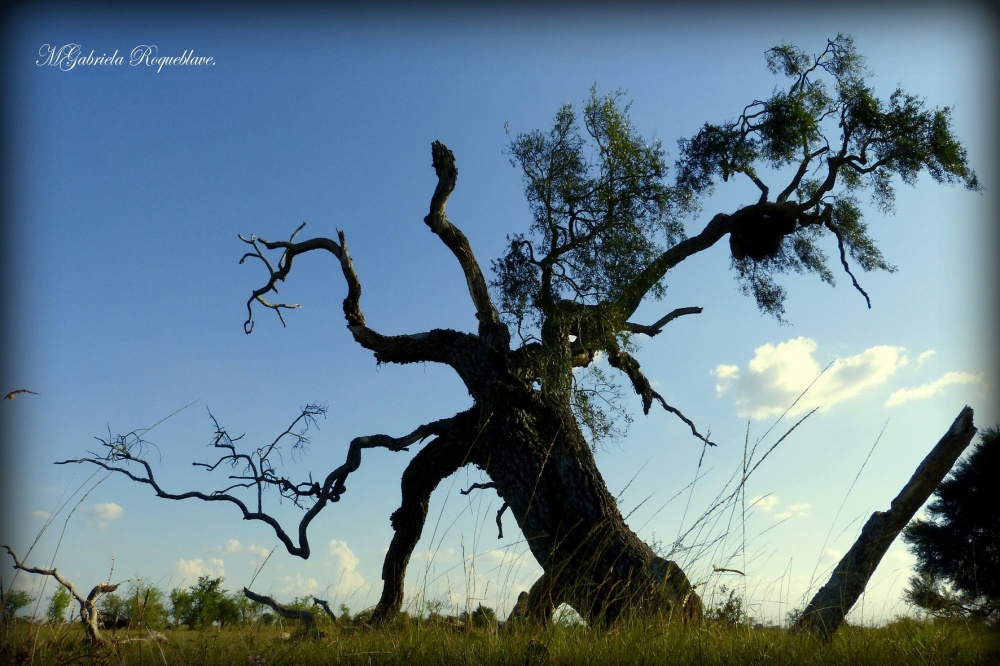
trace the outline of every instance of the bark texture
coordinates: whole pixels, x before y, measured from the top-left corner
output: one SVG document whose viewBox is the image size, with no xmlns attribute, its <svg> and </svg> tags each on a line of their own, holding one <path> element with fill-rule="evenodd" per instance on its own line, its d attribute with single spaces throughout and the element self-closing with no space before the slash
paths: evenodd
<svg viewBox="0 0 1000 666">
<path fill-rule="evenodd" d="M 892 502 L 889 511 L 873 513 L 862 529 L 860 536 L 834 569 L 830 579 L 815 595 L 797 621 L 800 628 L 815 630 L 829 640 L 862 593 L 879 563 L 893 541 L 938 486 L 978 431 L 973 423 L 973 410 L 966 405 L 947 432 L 920 464 L 909 481 Z"/>
</svg>

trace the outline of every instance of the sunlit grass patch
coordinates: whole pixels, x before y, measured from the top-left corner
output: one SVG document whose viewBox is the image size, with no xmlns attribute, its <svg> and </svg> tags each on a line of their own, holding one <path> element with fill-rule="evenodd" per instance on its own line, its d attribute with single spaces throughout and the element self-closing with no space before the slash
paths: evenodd
<svg viewBox="0 0 1000 666">
<path fill-rule="evenodd" d="M 195 630 L 177 629 L 163 632 L 167 642 L 152 641 L 150 631 L 121 631 L 108 634 L 109 644 L 92 649 L 79 626 L 54 627 L 21 623 L 1 627 L 0 664 L 149 664 L 223 666 L 268 666 L 282 664 L 397 664 L 407 666 L 426 664 L 719 664 L 849 664 L 883 666 L 894 664 L 943 665 L 984 665 L 1000 662 L 1000 632 L 974 623 L 900 619 L 880 627 L 844 626 L 828 644 L 811 634 L 774 627 L 751 626 L 709 621 L 688 625 L 672 622 L 632 622 L 607 630 L 554 624 L 547 629 L 514 633 L 454 624 L 405 621 L 385 629 L 373 630 L 355 626 L 329 625 L 319 639 L 295 632 L 295 628 L 252 626 Z"/>
</svg>

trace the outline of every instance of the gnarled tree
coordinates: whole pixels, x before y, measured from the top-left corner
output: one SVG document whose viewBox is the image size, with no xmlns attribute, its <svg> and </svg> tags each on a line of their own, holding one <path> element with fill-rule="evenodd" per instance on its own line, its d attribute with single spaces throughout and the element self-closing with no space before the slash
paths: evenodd
<svg viewBox="0 0 1000 666">
<path fill-rule="evenodd" d="M 342 230 L 333 238 L 298 239 L 301 226 L 286 240 L 240 237 L 250 247 L 243 258 L 264 267 L 267 279 L 249 297 L 246 333 L 252 332 L 255 306 L 274 310 L 284 324 L 283 310 L 297 305 L 268 301 L 302 254 L 326 254 L 340 265 L 348 291 L 342 309 L 352 338 L 382 363 L 438 363 L 451 367 L 468 389 L 473 405 L 459 414 L 427 423 L 402 436 L 376 435 L 354 438 L 344 463 L 321 478 L 292 481 L 270 464 L 285 437 L 297 442 L 306 434 L 290 428 L 270 444 L 244 454 L 217 423 L 218 462 L 241 467 L 228 488 L 212 493 L 167 491 L 155 479 L 138 433 L 105 442 L 106 452 L 80 460 L 125 474 L 165 498 L 230 502 L 248 519 L 266 522 L 292 555 L 309 557 L 308 527 L 315 516 L 345 493 L 347 478 L 361 466 L 363 449 L 380 447 L 399 452 L 422 443 L 401 477 L 402 505 L 390 517 L 395 531 L 383 565 L 384 588 L 372 620 L 393 618 L 402 604 L 404 571 L 423 528 L 430 496 L 440 481 L 468 464 L 484 470 L 545 573 L 513 611 L 512 617 L 543 622 L 558 603 L 567 602 L 590 623 L 614 621 L 626 612 L 650 610 L 699 615 L 700 601 L 680 566 L 657 556 L 627 525 L 603 480 L 585 431 L 598 438 L 614 427 L 614 416 L 601 411 L 574 371 L 592 367 L 599 352 L 628 381 L 647 413 L 655 402 L 685 421 L 696 439 L 711 443 L 652 387 L 635 355 L 637 337 L 655 337 L 673 318 L 702 311 L 696 305 L 674 308 L 653 324 L 632 321 L 641 302 L 662 298 L 669 270 L 728 236 L 736 278 L 764 311 L 782 317 L 784 292 L 774 277 L 790 269 L 835 281 L 824 247 L 829 246 L 866 300 L 851 268 L 892 270 L 868 233 L 857 197 L 867 191 L 882 212 L 891 210 L 895 177 L 910 185 L 924 170 L 936 181 L 980 188 L 963 148 L 952 132 L 948 108 L 928 110 L 918 98 L 898 90 L 882 101 L 866 83 L 867 70 L 850 37 L 839 36 L 814 56 L 787 44 L 768 51 L 767 66 L 792 82 L 766 99 L 749 103 L 735 120 L 705 125 L 692 139 L 682 140 L 674 176 L 670 178 L 663 146 L 638 135 L 619 94 L 591 95 L 580 117 L 569 104 L 558 111 L 551 131 L 513 135 L 508 154 L 521 171 L 533 220 L 527 232 L 512 236 L 489 284 L 465 236 L 447 216 L 444 208 L 458 181 L 454 155 L 440 141 L 432 144 L 432 163 L 438 179 L 424 222 L 461 264 L 478 321 L 474 332 L 438 329 L 404 335 L 384 335 L 362 312 L 362 285 Z M 697 218 L 701 200 L 718 182 L 745 176 L 759 188 L 760 197 L 735 211 L 717 213 L 688 237 L 683 221 Z M 292 499 L 306 510 L 296 530 L 287 530 L 264 510 L 264 492 L 270 490 Z M 305 425 L 322 410 L 310 406 L 299 417 Z M 780 189 L 769 187 L 765 179 L 779 180 Z"/>
</svg>

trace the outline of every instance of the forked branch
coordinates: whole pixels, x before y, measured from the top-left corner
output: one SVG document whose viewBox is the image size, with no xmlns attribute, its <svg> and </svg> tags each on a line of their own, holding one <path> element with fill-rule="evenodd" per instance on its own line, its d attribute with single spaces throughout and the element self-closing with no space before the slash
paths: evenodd
<svg viewBox="0 0 1000 666">
<path fill-rule="evenodd" d="M 15 568 L 28 573 L 33 573 L 52 577 L 68 591 L 80 606 L 80 619 L 92 645 L 96 645 L 105 641 L 100 631 L 99 618 L 100 614 L 96 604 L 98 598 L 104 594 L 116 591 L 121 584 L 106 583 L 95 585 L 86 598 L 82 596 L 69 581 L 62 576 L 55 568 L 49 569 L 26 566 L 8 545 L 2 545 L 14 561 Z"/>
</svg>

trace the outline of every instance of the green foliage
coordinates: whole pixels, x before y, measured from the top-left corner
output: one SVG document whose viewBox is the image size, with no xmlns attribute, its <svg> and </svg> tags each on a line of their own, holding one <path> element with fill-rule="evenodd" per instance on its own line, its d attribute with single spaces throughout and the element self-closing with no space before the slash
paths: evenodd
<svg viewBox="0 0 1000 666">
<path fill-rule="evenodd" d="M 571 407 L 592 449 L 597 450 L 602 443 L 611 442 L 623 438 L 628 427 L 634 418 L 623 405 L 621 388 L 600 365 L 593 364 L 587 367 L 574 371 L 574 384 L 571 399 Z"/>
<path fill-rule="evenodd" d="M 737 594 L 736 590 L 723 585 L 717 590 L 722 596 L 722 600 L 709 608 L 705 614 L 706 619 L 732 626 L 746 625 L 750 620 L 743 597 Z"/>
<path fill-rule="evenodd" d="M 56 625 L 62 624 L 65 620 L 65 614 L 72 601 L 72 596 L 65 587 L 59 586 L 51 597 L 46 613 L 46 617 L 49 624 Z"/>
<path fill-rule="evenodd" d="M 662 250 L 663 243 L 671 244 L 683 231 L 672 214 L 672 190 L 667 186 L 665 154 L 659 141 L 644 140 L 633 127 L 620 92 L 599 97 L 595 87 L 583 109 L 582 124 L 571 104 L 564 105 L 556 115 L 553 127 L 548 133 L 537 131 L 517 135 L 510 144 L 511 163 L 523 171 L 526 197 L 533 217 L 530 236 L 514 235 L 505 254 L 493 264 L 496 277 L 492 284 L 505 315 L 517 325 L 540 325 L 543 310 L 563 298 L 590 304 L 618 298 L 623 287 Z"/>
<path fill-rule="evenodd" d="M 903 538 L 917 559 L 916 572 L 905 594 L 906 600 L 934 614 L 942 616 L 972 616 L 996 621 L 1000 619 L 1000 485 L 996 482 L 1000 471 L 1000 425 L 983 431 L 979 442 L 968 456 L 959 462 L 935 492 L 934 499 L 926 509 L 929 519 L 913 521 L 903 531 Z"/>
<path fill-rule="evenodd" d="M 2 607 L 0 607 L 0 611 L 2 611 L 2 619 L 6 622 L 11 621 L 18 611 L 30 605 L 34 599 L 27 591 L 21 590 L 11 590 L 5 592 L 2 601 Z"/>
<path fill-rule="evenodd" d="M 484 606 L 480 603 L 475 610 L 470 613 L 464 610 L 459 616 L 459 620 L 474 628 L 496 628 L 498 621 L 494 609 Z"/>
<path fill-rule="evenodd" d="M 174 626 L 178 626 L 194 619 L 192 611 L 194 602 L 192 594 L 189 590 L 179 588 L 175 588 L 169 593 L 170 611 L 170 615 Z"/>
<path fill-rule="evenodd" d="M 101 596 L 97 601 L 97 607 L 102 617 L 106 619 L 121 618 L 128 618 L 128 600 L 115 592 L 111 592 Z"/>
<path fill-rule="evenodd" d="M 186 616 L 182 617 L 182 621 L 190 627 L 203 626 L 210 626 L 216 622 L 223 626 L 237 622 L 240 616 L 238 606 L 231 598 L 226 595 L 226 590 L 222 588 L 223 577 L 212 578 L 206 575 L 199 578 L 195 585 L 190 588 L 190 603 Z"/>
<path fill-rule="evenodd" d="M 817 242 L 828 233 L 835 235 L 844 268 L 848 271 L 847 254 L 865 271 L 893 269 L 880 252 L 863 221 L 857 196 L 866 192 L 881 213 L 893 212 L 895 179 L 912 186 L 924 170 L 937 182 L 962 185 L 971 190 L 982 189 L 965 150 L 952 131 L 950 108 L 927 109 L 922 100 L 897 88 L 886 100 L 879 99 L 866 80 L 871 74 L 850 36 L 838 35 L 821 54 L 811 55 L 789 43 L 773 48 L 765 54 L 769 70 L 793 80 L 787 89 L 776 89 L 769 98 L 748 104 L 738 118 L 722 123 L 706 123 L 694 137 L 679 141 L 675 198 L 695 199 L 712 191 L 720 178 L 724 182 L 737 173 L 750 178 L 761 190 L 761 203 L 773 194 L 761 175 L 761 168 L 775 169 L 775 178 L 783 178 L 781 167 L 795 167 L 795 173 L 773 201 L 795 203 L 797 225 L 781 239 L 779 251 L 752 260 L 739 255 L 733 262 L 742 291 L 755 298 L 761 310 L 781 318 L 785 291 L 775 283 L 772 275 L 789 271 L 811 272 L 832 285 L 833 275 Z M 820 174 L 816 179 L 804 177 L 810 172 Z"/>
</svg>

